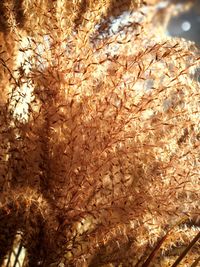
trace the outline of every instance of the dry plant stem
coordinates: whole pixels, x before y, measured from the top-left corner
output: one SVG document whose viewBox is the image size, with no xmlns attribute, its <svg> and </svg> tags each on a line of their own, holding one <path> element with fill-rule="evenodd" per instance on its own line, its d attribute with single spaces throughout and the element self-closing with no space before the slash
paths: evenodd
<svg viewBox="0 0 200 267">
<path fill-rule="evenodd" d="M 18 250 L 16 255 L 15 256 L 15 260 L 13 266 L 14 267 L 16 267 L 18 263 L 20 264 L 19 260 L 19 256 L 22 250 L 22 246 L 23 248 L 22 243 L 23 242 L 20 242 Z"/>
<path fill-rule="evenodd" d="M 160 240 L 161 241 L 158 241 L 155 247 L 152 251 L 148 258 L 146 260 L 142 265 L 142 267 L 147 267 L 154 262 L 153 261 L 153 260 L 156 255 L 158 252 L 158 251 L 165 241 L 170 234 L 173 230 L 176 227 L 188 220 L 188 217 L 186 217 L 182 219 L 170 228 L 167 232 Z M 137 267 L 137 264 L 136 265 Z"/>
<path fill-rule="evenodd" d="M 192 267 L 197 267 L 200 261 L 200 255 L 194 262 L 191 266 Z"/>
<path fill-rule="evenodd" d="M 173 267 L 177 267 L 182 260 L 185 256 L 191 249 L 199 239 L 200 237 L 200 232 L 199 232 L 190 243 L 186 248 L 177 259 L 172 266 Z"/>
</svg>

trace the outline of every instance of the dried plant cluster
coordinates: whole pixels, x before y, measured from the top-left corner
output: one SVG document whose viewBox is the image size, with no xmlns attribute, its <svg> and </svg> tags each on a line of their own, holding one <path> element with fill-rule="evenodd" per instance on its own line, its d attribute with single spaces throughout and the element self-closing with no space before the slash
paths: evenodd
<svg viewBox="0 0 200 267">
<path fill-rule="evenodd" d="M 159 1 L 146 1 L 146 6 L 142 1 L 118 0 L 91 1 L 87 0 L 65 1 L 24 0 L 9 1 L 3 0 L 0 4 L 1 17 L 0 22 L 1 35 L 0 68 L 1 81 L 0 88 L 0 158 L 0 266 L 16 266 L 18 258 L 13 265 L 8 255 L 17 246 L 24 249 L 25 257 L 23 266 L 148 266 L 177 266 L 174 262 L 193 238 L 197 241 L 199 232 L 200 162 L 199 146 L 200 142 L 200 99 L 199 84 L 193 77 L 200 60 L 198 51 L 192 43 L 165 36 L 159 25 L 155 25 L 155 15 L 159 12 L 153 4 Z M 195 260 L 197 265 L 200 246 L 196 242 L 181 262 L 182 266 L 190 266 Z M 129 14 L 129 21 L 118 25 L 115 19 Z M 21 235 L 20 245 L 15 244 Z M 153 249 L 155 255 L 150 254 Z"/>
</svg>

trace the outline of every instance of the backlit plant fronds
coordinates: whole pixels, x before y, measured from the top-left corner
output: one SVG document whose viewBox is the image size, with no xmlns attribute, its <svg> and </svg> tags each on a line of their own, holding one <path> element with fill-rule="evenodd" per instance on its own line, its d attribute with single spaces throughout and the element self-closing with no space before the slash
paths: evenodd
<svg viewBox="0 0 200 267">
<path fill-rule="evenodd" d="M 0 6 L 2 13 L 0 24 L 2 44 L 0 50 L 1 97 L 0 102 L 0 158 L 0 266 L 12 266 L 11 255 L 17 248 L 25 254 L 23 266 L 147 266 L 145 262 L 159 266 L 171 266 L 182 253 L 185 246 L 189 245 L 191 256 L 182 257 L 182 267 L 197 260 L 199 251 L 199 243 L 195 242 L 190 248 L 191 241 L 199 233 L 199 204 L 200 182 L 199 178 L 200 112 L 199 83 L 193 78 L 200 61 L 199 52 L 193 43 L 166 36 L 160 24 L 155 28 L 154 16 L 159 12 L 155 5 L 144 5 L 143 1 L 86 1 L 51 1 L 39 0 L 3 1 Z M 153 249 L 156 253 L 153 258 L 151 253 Z"/>
</svg>

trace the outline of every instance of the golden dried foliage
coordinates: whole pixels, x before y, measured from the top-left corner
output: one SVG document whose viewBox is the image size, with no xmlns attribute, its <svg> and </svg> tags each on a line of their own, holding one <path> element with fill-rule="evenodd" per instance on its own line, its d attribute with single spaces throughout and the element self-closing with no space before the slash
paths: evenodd
<svg viewBox="0 0 200 267">
<path fill-rule="evenodd" d="M 160 26 L 152 22 L 157 11 L 155 6 L 143 8 L 142 1 L 86 1 L 38 1 L 4 1 L 0 2 L 0 10 L 3 15 L 0 20 L 1 38 L 0 64 L 1 83 L 0 122 L 0 158 L 0 264 L 3 265 L 4 259 L 12 249 L 17 233 L 21 233 L 23 246 L 26 252 L 26 260 L 23 266 L 111 266 L 143 266 L 153 246 L 167 233 L 166 239 L 160 248 L 162 252 L 154 258 L 154 266 L 171 266 L 180 253 L 174 253 L 173 247 L 182 247 L 189 243 L 198 232 L 200 183 L 199 178 L 199 159 L 200 130 L 199 83 L 193 78 L 200 61 L 199 53 L 193 43 L 165 36 Z M 125 11 L 129 11 L 129 21 L 115 29 L 112 23 L 115 18 L 121 15 Z M 183 267 L 197 258 L 199 246 L 195 243 L 191 256 L 182 261 Z"/>
</svg>

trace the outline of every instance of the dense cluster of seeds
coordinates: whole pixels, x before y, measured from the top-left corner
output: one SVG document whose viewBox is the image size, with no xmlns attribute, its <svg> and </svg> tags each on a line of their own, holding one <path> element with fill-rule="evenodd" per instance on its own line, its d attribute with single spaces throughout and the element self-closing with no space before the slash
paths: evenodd
<svg viewBox="0 0 200 267">
<path fill-rule="evenodd" d="M 175 260 L 184 253 L 184 249 L 196 237 L 190 254 L 182 260 L 182 266 L 197 265 L 199 249 L 198 240 L 199 236 L 200 158 L 199 150 L 200 140 L 200 101 L 199 84 L 194 78 L 195 70 L 199 66 L 200 56 L 193 43 L 165 36 L 159 25 L 155 25 L 155 16 L 159 12 L 153 4 L 160 1 L 146 1 L 146 6 L 142 1 L 120 0 L 91 1 L 87 0 L 65 1 L 24 0 L 8 1 L 3 0 L 0 4 L 0 11 L 3 15 L 0 19 L 0 74 L 1 78 L 0 91 L 0 266 L 17 266 L 18 258 L 13 264 L 10 256 L 14 248 L 18 246 L 25 255 L 23 266 L 148 266 L 153 262 L 154 266 L 176 266 Z"/>
</svg>

